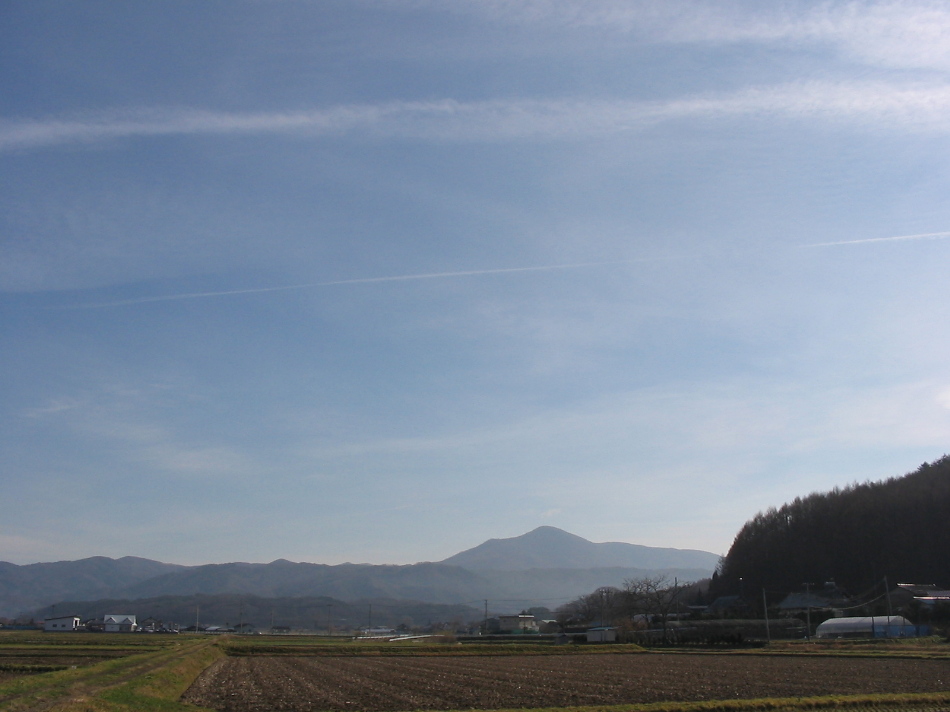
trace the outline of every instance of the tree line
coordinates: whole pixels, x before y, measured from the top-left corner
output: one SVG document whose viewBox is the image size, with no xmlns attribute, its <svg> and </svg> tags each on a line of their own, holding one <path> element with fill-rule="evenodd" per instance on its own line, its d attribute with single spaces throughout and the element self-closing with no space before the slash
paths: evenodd
<svg viewBox="0 0 950 712">
<path fill-rule="evenodd" d="M 740 595 L 752 606 L 757 608 L 763 591 L 801 591 L 805 585 L 831 581 L 856 596 L 888 579 L 892 586 L 899 582 L 934 583 L 950 589 L 950 455 L 933 462 L 924 464 L 912 473 L 883 481 L 857 484 L 807 496 L 757 514 L 742 527 L 710 583 L 710 596 Z"/>
<path fill-rule="evenodd" d="M 555 614 L 560 625 L 565 628 L 577 626 L 620 626 L 634 628 L 653 628 L 659 630 L 663 641 L 668 639 L 670 621 L 687 613 L 689 603 L 698 596 L 702 596 L 702 583 L 681 583 L 664 576 L 654 576 L 626 580 L 622 588 L 602 587 L 591 593 L 581 596 L 558 608 Z"/>
</svg>

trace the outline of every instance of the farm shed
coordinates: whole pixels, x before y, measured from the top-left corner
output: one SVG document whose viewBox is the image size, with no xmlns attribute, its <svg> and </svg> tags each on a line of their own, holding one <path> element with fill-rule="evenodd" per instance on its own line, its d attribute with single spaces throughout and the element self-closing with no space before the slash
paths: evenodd
<svg viewBox="0 0 950 712">
<path fill-rule="evenodd" d="M 901 616 L 869 616 L 865 617 L 851 617 L 831 618 L 818 625 L 816 632 L 816 638 L 858 638 L 881 637 L 917 637 L 920 633 L 920 627 L 912 624 L 905 618 Z"/>
<path fill-rule="evenodd" d="M 617 636 L 617 629 L 613 627 L 595 627 L 587 630 L 586 635 L 587 642 L 602 642 L 616 642 Z"/>
<path fill-rule="evenodd" d="M 62 617 L 49 618 L 44 620 L 44 631 L 75 631 L 79 629 L 80 625 L 80 618 L 77 616 L 60 616 Z"/>
</svg>

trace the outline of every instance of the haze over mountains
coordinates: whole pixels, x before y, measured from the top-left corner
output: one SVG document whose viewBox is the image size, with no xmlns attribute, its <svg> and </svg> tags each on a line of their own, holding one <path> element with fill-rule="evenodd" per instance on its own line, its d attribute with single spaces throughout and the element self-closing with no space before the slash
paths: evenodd
<svg viewBox="0 0 950 712">
<path fill-rule="evenodd" d="M 581 537 L 551 526 L 541 526 L 521 536 L 503 539 L 491 539 L 478 546 L 449 557 L 439 563 L 463 567 L 472 571 L 490 570 L 626 568 L 649 569 L 692 568 L 712 571 L 718 563 L 719 556 L 703 551 L 651 547 L 619 542 L 593 543 Z"/>
<path fill-rule="evenodd" d="M 439 562 L 424 562 L 407 566 L 358 564 L 326 565 L 279 560 L 266 564 L 236 563 L 183 566 L 130 557 L 115 560 L 104 557 L 20 566 L 0 561 L 0 615 L 12 616 L 64 601 L 88 601 L 98 599 L 134 600 L 164 596 L 241 594 L 266 597 L 327 596 L 346 601 L 373 599 L 408 600 L 447 604 L 490 598 L 507 599 L 513 606 L 557 599 L 569 599 L 606 585 L 620 586 L 625 579 L 661 573 L 692 581 L 710 576 L 720 557 L 704 551 L 656 548 L 623 543 L 595 543 L 553 527 L 541 527 L 519 537 L 491 540 Z"/>
</svg>

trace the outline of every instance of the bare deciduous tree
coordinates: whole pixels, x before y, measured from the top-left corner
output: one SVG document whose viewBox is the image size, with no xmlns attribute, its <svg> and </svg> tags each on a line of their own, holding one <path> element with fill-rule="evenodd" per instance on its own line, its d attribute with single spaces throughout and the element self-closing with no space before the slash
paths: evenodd
<svg viewBox="0 0 950 712">
<path fill-rule="evenodd" d="M 600 624 L 607 625 L 625 612 L 626 606 L 624 593 L 620 589 L 609 587 L 602 587 L 591 593 L 579 597 L 557 609 L 556 614 L 557 620 L 563 625 L 581 625 Z"/>
<path fill-rule="evenodd" d="M 636 579 L 629 579 L 624 582 L 623 594 L 628 612 L 632 615 L 643 615 L 652 621 L 661 623 L 663 641 L 668 642 L 668 622 L 671 616 L 685 606 L 683 593 L 689 589 L 689 584 L 681 584 L 675 579 L 671 582 L 667 576 L 649 576 Z"/>
</svg>

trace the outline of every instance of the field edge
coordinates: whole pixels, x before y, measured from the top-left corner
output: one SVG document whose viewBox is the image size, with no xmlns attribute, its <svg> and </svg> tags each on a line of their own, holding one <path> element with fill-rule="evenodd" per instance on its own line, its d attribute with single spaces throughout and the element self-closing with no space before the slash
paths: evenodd
<svg viewBox="0 0 950 712">
<path fill-rule="evenodd" d="M 870 695 L 834 695 L 807 697 L 737 699 L 684 702 L 665 702 L 595 706 L 579 706 L 528 708 L 513 708 L 495 709 L 490 712 L 754 712 L 759 710 L 771 712 L 796 712 L 802 710 L 847 709 L 857 712 L 861 710 L 912 710 L 947 709 L 950 705 L 950 693 L 890 693 Z M 452 710 L 444 712 L 470 712 L 470 710 Z"/>
</svg>

